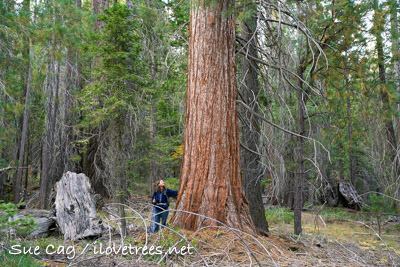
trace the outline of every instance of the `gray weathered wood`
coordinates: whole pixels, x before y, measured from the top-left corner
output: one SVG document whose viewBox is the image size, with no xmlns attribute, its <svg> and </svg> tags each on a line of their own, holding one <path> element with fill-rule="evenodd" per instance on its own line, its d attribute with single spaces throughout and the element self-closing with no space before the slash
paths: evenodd
<svg viewBox="0 0 400 267">
<path fill-rule="evenodd" d="M 357 192 L 354 187 L 350 182 L 343 182 L 339 183 L 339 194 L 340 194 L 339 198 L 343 197 L 341 198 L 342 202 L 344 199 L 345 203 L 341 203 L 345 206 L 349 206 L 347 207 L 358 210 L 363 206 L 365 205 L 365 204 L 363 200 L 357 193 Z"/>
<path fill-rule="evenodd" d="M 35 230 L 33 230 L 30 234 L 33 236 L 48 236 L 48 235 L 53 227 L 55 228 L 55 220 L 54 215 L 51 211 L 43 210 L 32 209 L 32 210 L 27 209 L 21 211 L 16 215 L 14 217 L 10 217 L 8 220 L 10 221 L 14 221 L 19 219 L 30 218 L 34 220 L 37 225 L 36 224 Z M 17 235 L 20 233 L 16 233 Z"/>
<path fill-rule="evenodd" d="M 96 212 L 94 194 L 91 188 L 88 177 L 84 174 L 77 174 L 72 172 L 68 172 L 63 175 L 60 181 L 56 183 L 56 189 L 57 193 L 55 202 L 56 214 L 56 219 L 61 231 L 64 235 L 64 240 L 73 240 L 82 239 L 87 237 L 98 236 L 102 234 L 101 222 L 98 218 Z"/>
</svg>

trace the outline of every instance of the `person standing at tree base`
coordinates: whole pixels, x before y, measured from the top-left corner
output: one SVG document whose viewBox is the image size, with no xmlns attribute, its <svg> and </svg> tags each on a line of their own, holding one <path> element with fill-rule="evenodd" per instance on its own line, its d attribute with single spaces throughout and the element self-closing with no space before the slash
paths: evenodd
<svg viewBox="0 0 400 267">
<path fill-rule="evenodd" d="M 161 221 L 162 227 L 166 225 L 166 223 L 169 211 L 168 212 L 169 202 L 169 197 L 175 197 L 178 195 L 178 191 L 172 190 L 165 187 L 165 184 L 163 180 L 160 180 L 157 184 L 156 189 L 153 194 L 152 197 L 152 204 L 155 205 L 155 213 L 154 220 L 155 222 L 154 233 L 158 232 L 159 228 L 160 221 Z"/>
</svg>

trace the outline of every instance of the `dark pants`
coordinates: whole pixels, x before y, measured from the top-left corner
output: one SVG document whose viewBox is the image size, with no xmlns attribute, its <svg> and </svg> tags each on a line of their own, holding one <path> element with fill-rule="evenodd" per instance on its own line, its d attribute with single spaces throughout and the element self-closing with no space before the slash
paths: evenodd
<svg viewBox="0 0 400 267">
<path fill-rule="evenodd" d="M 159 224 L 161 219 L 162 228 L 164 228 L 163 226 L 167 225 L 166 224 L 167 219 L 169 211 L 168 210 L 164 211 L 160 209 L 156 209 L 155 220 L 156 223 L 154 229 L 154 233 L 158 232 L 159 230 Z"/>
</svg>

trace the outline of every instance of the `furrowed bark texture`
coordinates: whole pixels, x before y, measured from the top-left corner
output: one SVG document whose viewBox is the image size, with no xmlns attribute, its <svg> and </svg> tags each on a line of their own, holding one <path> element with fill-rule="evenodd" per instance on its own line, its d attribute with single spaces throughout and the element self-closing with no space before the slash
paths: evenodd
<svg viewBox="0 0 400 267">
<path fill-rule="evenodd" d="M 249 214 L 248 203 L 243 193 L 240 166 L 240 150 L 237 115 L 236 99 L 237 95 L 236 80 L 235 49 L 235 20 L 227 13 L 232 2 L 227 0 L 220 0 L 217 4 L 205 6 L 203 2 L 196 3 L 192 6 L 190 22 L 190 31 L 188 81 L 186 105 L 186 114 L 183 161 L 181 167 L 179 193 L 176 208 L 182 210 L 198 213 L 216 219 L 230 226 L 254 233 L 254 228 L 252 220 Z M 172 219 L 174 225 L 190 230 L 194 230 L 207 225 L 218 225 L 217 223 L 201 217 L 180 212 L 176 212 Z"/>
</svg>

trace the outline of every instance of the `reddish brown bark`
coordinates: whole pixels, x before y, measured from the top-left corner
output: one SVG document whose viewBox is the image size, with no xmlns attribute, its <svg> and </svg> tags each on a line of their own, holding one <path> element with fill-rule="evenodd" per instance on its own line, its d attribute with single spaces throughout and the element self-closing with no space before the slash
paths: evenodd
<svg viewBox="0 0 400 267">
<path fill-rule="evenodd" d="M 214 5 L 205 5 L 203 1 L 197 2 L 192 7 L 190 21 L 190 35 L 188 69 L 188 80 L 186 106 L 186 114 L 183 161 L 181 167 L 179 192 L 176 209 L 198 213 L 222 222 L 230 226 L 250 232 L 254 232 L 254 226 L 249 213 L 248 204 L 243 192 L 240 168 L 240 152 L 236 100 L 237 93 L 236 82 L 235 47 L 235 21 L 228 11 L 232 2 L 228 0 L 221 0 Z M 203 226 L 218 225 L 216 222 L 182 212 L 176 212 L 172 219 L 174 225 L 191 230 L 195 230 Z"/>
</svg>

